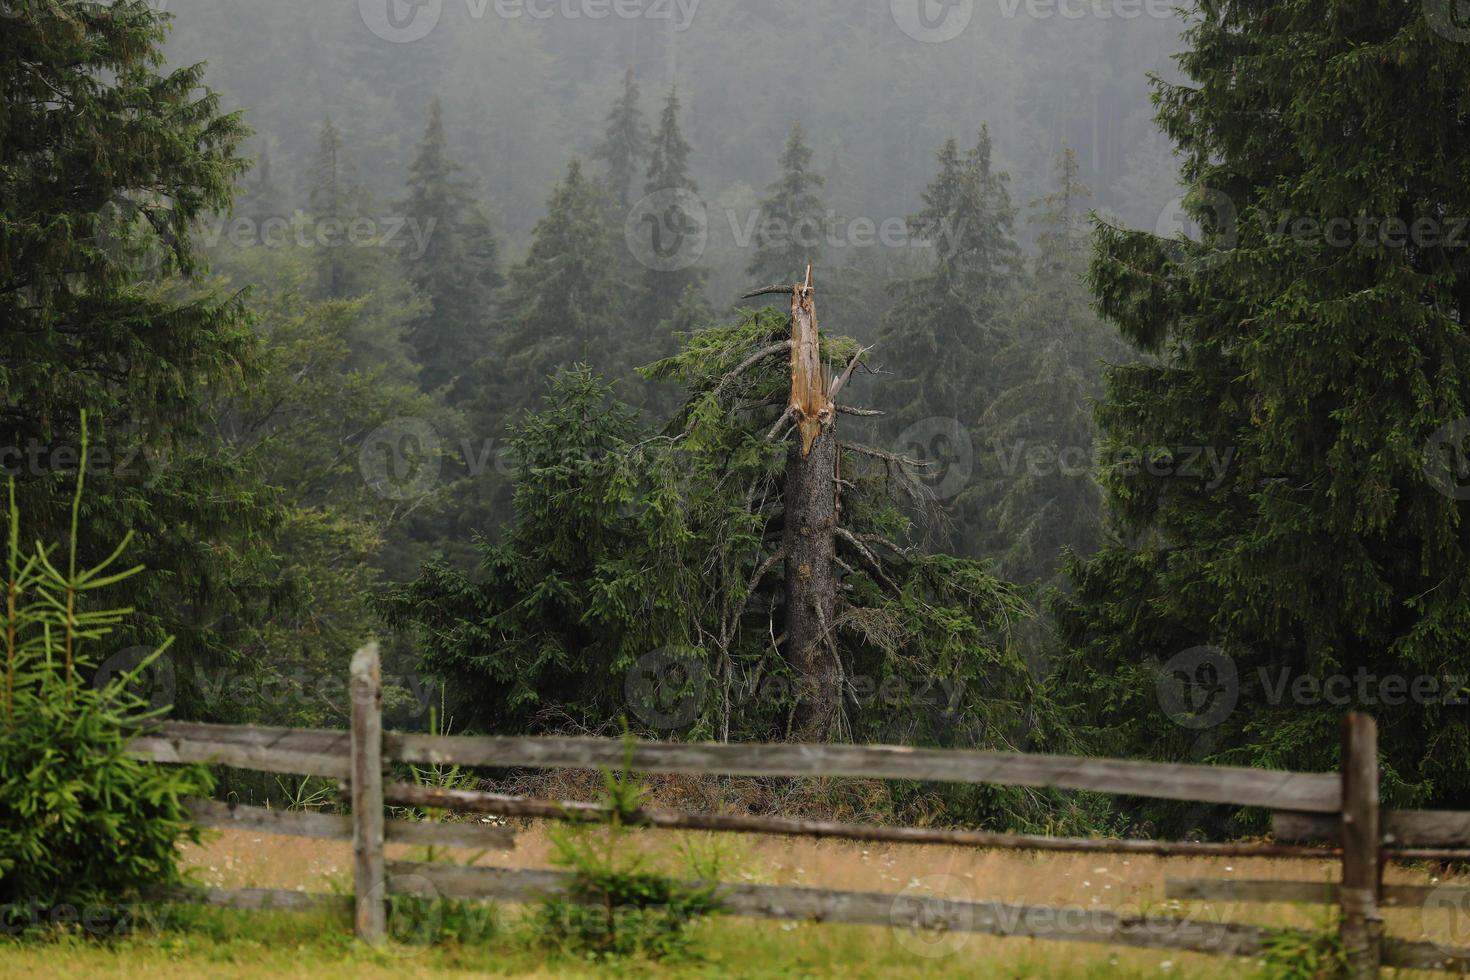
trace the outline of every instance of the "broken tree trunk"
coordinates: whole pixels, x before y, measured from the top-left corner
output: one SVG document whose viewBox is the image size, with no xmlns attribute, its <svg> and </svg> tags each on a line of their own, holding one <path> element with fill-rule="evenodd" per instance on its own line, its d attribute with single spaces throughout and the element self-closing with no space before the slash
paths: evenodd
<svg viewBox="0 0 1470 980">
<path fill-rule="evenodd" d="M 836 416 L 821 356 L 810 266 L 804 283 L 792 287 L 791 397 L 789 409 L 799 437 L 792 440 L 786 471 L 784 544 L 786 569 L 787 658 L 797 677 L 791 735 L 801 741 L 822 742 L 829 738 L 839 715 L 842 691 L 842 670 L 833 633 L 837 589 L 836 566 L 838 440 L 832 424 Z"/>
</svg>

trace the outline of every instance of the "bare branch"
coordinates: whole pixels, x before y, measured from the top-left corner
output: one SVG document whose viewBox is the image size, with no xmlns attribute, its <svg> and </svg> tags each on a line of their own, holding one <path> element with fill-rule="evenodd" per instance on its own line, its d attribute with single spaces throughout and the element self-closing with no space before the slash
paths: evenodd
<svg viewBox="0 0 1470 980">
<path fill-rule="evenodd" d="M 792 345 L 791 340 L 784 340 L 770 345 L 755 352 L 720 380 L 711 393 L 717 403 L 726 389 L 743 374 L 765 358 L 789 351 Z M 692 430 L 694 423 L 692 419 L 684 431 L 684 436 L 688 436 Z"/>
<path fill-rule="evenodd" d="M 844 414 L 852 416 L 870 418 L 885 417 L 888 413 L 878 410 L 863 409 L 841 405 L 837 405 L 837 410 L 840 414 Z"/>
<path fill-rule="evenodd" d="M 844 373 L 834 380 L 829 390 L 829 399 L 834 401 L 849 381 L 852 375 L 864 356 L 873 350 L 873 346 L 860 349 L 852 359 Z"/>
<path fill-rule="evenodd" d="M 930 468 L 934 463 L 914 459 L 864 445 L 852 443 L 843 443 L 843 448 L 867 456 L 903 466 L 918 468 Z"/>
<path fill-rule="evenodd" d="M 795 287 L 791 284 L 777 284 L 752 291 L 743 295 L 740 299 L 749 299 L 767 295 L 790 295 Z"/>
<path fill-rule="evenodd" d="M 884 584 L 892 591 L 899 592 L 898 588 L 886 574 L 881 562 L 871 550 L 855 535 L 846 529 L 838 527 L 835 533 L 854 547 L 880 580 Z"/>
<path fill-rule="evenodd" d="M 774 441 L 779 435 L 784 434 L 784 430 L 788 427 L 792 419 L 794 412 L 794 408 L 789 405 L 780 417 L 768 432 L 765 438 L 766 442 Z"/>
</svg>

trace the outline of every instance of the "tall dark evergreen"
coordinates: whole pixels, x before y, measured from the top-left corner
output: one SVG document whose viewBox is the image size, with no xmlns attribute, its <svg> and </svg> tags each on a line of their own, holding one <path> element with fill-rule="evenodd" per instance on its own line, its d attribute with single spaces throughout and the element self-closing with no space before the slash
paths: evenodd
<svg viewBox="0 0 1470 980">
<path fill-rule="evenodd" d="M 409 337 L 423 370 L 422 381 L 430 389 L 452 385 L 465 376 L 468 368 L 490 349 L 496 292 L 503 283 L 498 261 L 498 248 L 487 213 L 474 196 L 470 183 L 461 178 L 462 168 L 449 157 L 442 107 L 436 98 L 430 106 L 430 119 L 408 177 L 409 195 L 400 207 L 412 233 L 396 244 L 413 283 L 431 303 L 431 309 L 412 326 Z M 465 391 L 451 391 L 451 401 L 462 400 Z"/>
<path fill-rule="evenodd" d="M 355 178 L 355 172 L 342 134 L 332 119 L 328 118 L 322 122 L 316 149 L 308 168 L 308 206 L 311 225 L 304 239 L 312 249 L 318 276 L 318 296 L 328 299 L 345 299 L 368 290 L 372 284 L 361 263 L 363 250 L 349 243 L 354 223 L 372 217 L 372 207 L 367 191 Z"/>
<path fill-rule="evenodd" d="M 695 241 L 708 219 L 708 213 L 699 213 L 703 207 L 697 196 L 699 187 L 689 173 L 688 161 L 691 150 L 679 124 L 680 103 L 676 89 L 670 89 L 653 142 L 644 190 L 645 195 L 658 195 L 656 212 L 653 216 L 659 224 L 658 234 L 673 235 L 676 242 Z M 696 262 L 685 267 L 667 270 L 649 268 L 645 273 L 644 319 L 647 324 L 660 323 L 672 317 L 689 291 L 700 289 L 705 279 L 704 272 Z M 657 350 L 657 356 L 666 356 L 670 350 Z M 697 258 L 691 254 L 686 260 Z"/>
<path fill-rule="evenodd" d="M 650 135 L 640 104 L 640 92 L 633 69 L 629 68 L 626 72 L 622 94 L 615 102 L 607 118 L 604 140 L 594 150 L 593 157 L 605 165 L 608 186 L 624 210 L 633 203 L 632 198 L 638 177 L 649 157 Z"/>
<path fill-rule="evenodd" d="M 626 286 L 615 275 L 618 264 L 604 214 L 604 198 L 597 183 L 587 178 L 579 161 L 574 159 L 548 199 L 546 215 L 536 226 L 527 258 L 511 272 L 497 352 L 479 363 L 492 415 L 502 421 L 535 397 L 527 378 L 541 378 L 578 363 L 607 364 L 628 356 L 621 342 L 628 323 L 622 314 L 627 300 Z"/>
<path fill-rule="evenodd" d="M 746 269 L 751 279 L 765 285 L 782 283 L 806 268 L 809 263 L 820 267 L 829 221 L 820 193 L 826 179 L 812 170 L 813 152 L 807 144 L 803 127 L 798 122 L 791 131 L 780 160 L 781 175 L 768 189 L 766 198 L 762 201 L 753 239 L 754 254 Z"/>
<path fill-rule="evenodd" d="M 78 558 L 82 568 L 98 564 L 125 534 L 134 536 L 127 558 L 157 571 L 121 583 L 113 597 L 139 611 L 117 646 L 178 638 L 169 656 L 180 665 L 217 667 L 232 651 L 257 587 L 269 591 L 275 575 L 267 544 L 278 517 L 269 489 L 204 431 L 206 392 L 225 391 L 256 374 L 258 354 L 237 295 L 212 292 L 202 276 L 202 258 L 190 234 L 198 218 L 230 207 L 234 181 L 247 166 L 236 152 L 247 133 L 238 115 L 222 113 L 218 96 L 202 86 L 203 66 L 163 70 L 167 18 L 142 0 L 105 4 L 6 3 L 0 33 L 0 339 L 0 446 L 7 447 L 2 469 L 13 479 L 31 534 L 49 544 L 68 537 L 70 495 L 78 468 L 80 413 L 90 411 L 93 451 L 87 475 L 86 525 L 91 531 Z M 192 694 L 180 670 L 178 699 L 189 707 Z"/>
<path fill-rule="evenodd" d="M 1179 148 L 1201 243 L 1102 225 L 1090 275 L 1101 311 L 1154 359 L 1111 371 L 1099 416 L 1105 453 L 1119 461 L 1104 470 L 1108 502 L 1122 540 L 1076 569 L 1077 598 L 1060 609 L 1072 644 L 1071 681 L 1097 706 L 1098 749 L 1321 770 L 1337 765 L 1336 727 L 1343 711 L 1357 705 L 1380 720 L 1385 796 L 1398 803 L 1470 803 L 1470 719 L 1463 706 L 1470 665 L 1470 498 L 1463 485 L 1470 396 L 1470 258 L 1461 221 L 1470 211 L 1470 141 L 1466 137 L 1470 58 L 1423 6 L 1315 0 L 1304 5 L 1226 1 L 1190 29 L 1182 84 L 1156 83 L 1160 123 Z M 1230 461 L 1221 473 L 1209 466 L 1209 454 Z"/>
<path fill-rule="evenodd" d="M 976 432 L 978 482 L 975 493 L 981 510 L 982 551 L 999 559 L 1007 574 L 1024 581 L 1049 581 L 1056 578 L 1067 550 L 1086 556 L 1098 548 L 1102 534 L 1101 494 L 1095 479 L 1093 405 L 1101 393 L 1102 364 L 1129 360 L 1129 350 L 1091 309 L 1085 279 L 1089 238 L 1086 207 L 1091 192 L 1080 180 L 1077 156 L 1069 147 L 1056 159 L 1054 191 L 1032 204 L 1037 246 L 1005 346 L 993 355 L 1001 390 L 985 409 Z"/>
<path fill-rule="evenodd" d="M 1002 383 L 994 359 L 1008 339 L 1010 305 L 1023 270 L 1021 251 L 1014 238 L 1015 211 L 1007 190 L 1008 175 L 992 168 L 990 132 L 982 128 L 974 148 L 962 152 L 955 140 L 948 140 L 939 153 L 940 171 L 923 193 L 924 208 L 908 220 L 910 237 L 929 246 L 930 264 L 923 274 L 894 284 L 894 303 L 879 330 L 879 346 L 894 363 L 927 367 L 880 387 L 877 402 L 887 413 L 888 433 L 906 443 L 896 448 L 930 463 L 935 492 L 944 498 L 954 523 L 949 546 L 971 553 L 981 551 L 978 532 L 984 519 L 980 488 L 973 482 L 976 456 L 982 451 L 980 421 Z"/>
</svg>

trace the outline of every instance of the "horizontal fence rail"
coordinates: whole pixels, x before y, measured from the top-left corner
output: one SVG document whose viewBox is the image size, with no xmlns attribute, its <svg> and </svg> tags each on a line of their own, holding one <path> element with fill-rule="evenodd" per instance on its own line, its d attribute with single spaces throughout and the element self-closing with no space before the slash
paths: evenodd
<svg viewBox="0 0 1470 980">
<path fill-rule="evenodd" d="M 778 744 L 704 744 L 636 742 L 632 744 L 630 768 L 641 772 L 782 777 L 845 777 L 1080 790 L 1164 799 L 1335 814 L 1340 804 L 1340 783 L 1336 775 L 1291 773 L 1255 769 L 1093 759 L 1074 757 L 884 746 Z M 483 738 L 386 734 L 384 755 L 399 761 L 489 767 L 621 769 L 631 750 L 620 740 L 584 738 Z"/>
<path fill-rule="evenodd" d="M 905 844 L 927 844 L 983 848 L 1080 853 L 1138 854 L 1171 857 L 1264 857 L 1331 858 L 1341 852 L 1337 849 L 1248 843 L 1210 843 L 1056 837 L 938 828 L 892 827 L 773 817 L 695 813 L 649 808 L 618 814 L 625 825 L 673 830 L 716 831 Z M 614 813 L 607 807 L 586 802 L 534 800 L 489 793 L 392 783 L 384 788 L 385 803 L 443 809 L 529 819 L 549 819 L 588 822 L 607 822 Z"/>
<path fill-rule="evenodd" d="M 451 764 L 484 768 L 621 768 L 631 753 L 631 768 L 641 772 L 776 777 L 843 777 L 1082 790 L 1133 796 L 1327 814 L 1338 812 L 1341 785 L 1337 775 L 1281 772 L 1257 769 L 890 746 L 771 744 L 701 744 L 634 742 L 631 746 L 618 739 L 460 737 L 384 733 L 383 758 L 406 763 Z M 134 753 L 162 762 L 214 762 L 244 768 L 346 778 L 349 764 L 349 733 L 279 728 L 248 728 L 169 722 L 155 735 L 135 740 Z"/>
<path fill-rule="evenodd" d="M 189 810 L 195 821 L 204 827 L 246 829 L 269 834 L 328 840 L 353 840 L 353 829 L 351 816 L 237 806 L 215 801 L 189 800 Z M 385 839 L 386 843 L 478 850 L 509 850 L 514 847 L 516 834 L 512 828 L 502 826 L 434 821 L 391 819 L 385 821 Z"/>
<path fill-rule="evenodd" d="M 452 737 L 382 732 L 381 685 L 376 645 L 369 645 L 352 658 L 352 730 L 329 731 L 169 722 L 134 739 L 129 753 L 161 763 L 202 763 L 342 780 L 351 815 L 296 812 L 193 800 L 188 809 L 201 825 L 354 843 L 354 895 L 342 896 L 264 889 L 169 889 L 157 898 L 244 909 L 333 910 L 352 916 L 359 936 L 373 944 L 385 940 L 387 896 L 517 902 L 572 896 L 570 872 L 387 861 L 388 843 L 489 851 L 514 847 L 513 829 L 486 823 L 387 819 L 384 807 L 404 807 L 516 818 L 609 823 L 615 812 L 592 803 L 534 799 L 383 780 L 391 762 L 495 769 L 598 769 L 756 777 L 830 777 L 1005 785 L 1095 792 L 1273 810 L 1274 843 L 1221 843 L 1063 838 L 948 828 L 888 827 L 765 816 L 690 813 L 647 807 L 615 816 L 627 826 L 914 844 L 1082 853 L 1149 854 L 1163 857 L 1300 858 L 1341 862 L 1343 881 L 1169 880 L 1167 897 L 1186 901 L 1338 905 L 1351 977 L 1375 977 L 1380 966 L 1470 973 L 1470 950 L 1383 937 L 1380 908 L 1470 909 L 1470 888 L 1382 884 L 1382 862 L 1393 859 L 1470 860 L 1470 813 L 1391 811 L 1378 807 L 1376 726 L 1367 716 L 1349 715 L 1343 726 L 1342 773 L 1300 773 L 1242 768 L 891 746 L 660 743 L 586 738 Z M 716 890 L 724 912 L 747 917 L 838 922 L 1099 943 L 1236 956 L 1259 956 L 1289 929 L 1164 917 L 1126 916 L 1104 910 L 967 901 L 915 895 L 723 883 Z"/>
</svg>

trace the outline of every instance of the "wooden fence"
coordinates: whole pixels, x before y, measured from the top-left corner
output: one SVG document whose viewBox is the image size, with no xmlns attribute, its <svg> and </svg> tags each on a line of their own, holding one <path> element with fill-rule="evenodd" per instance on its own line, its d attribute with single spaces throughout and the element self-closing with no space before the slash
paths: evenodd
<svg viewBox="0 0 1470 980">
<path fill-rule="evenodd" d="M 1342 937 L 1353 977 L 1376 977 L 1381 966 L 1470 973 L 1470 950 L 1384 937 L 1381 908 L 1447 904 L 1470 911 L 1470 889 L 1382 885 L 1383 866 L 1391 860 L 1470 860 L 1470 813 L 1386 812 L 1379 808 L 1376 723 L 1364 714 L 1344 719 L 1341 774 L 1310 774 L 1253 769 L 954 750 L 840 745 L 633 743 L 631 768 L 644 772 L 793 777 L 849 777 L 1042 787 L 1271 809 L 1277 843 L 1213 843 L 1061 838 L 964 830 L 881 827 L 794 819 L 684 813 L 648 807 L 624 821 L 645 827 L 1043 851 L 1192 856 L 1333 859 L 1342 863 L 1339 883 L 1272 881 L 1169 881 L 1167 896 L 1183 900 L 1324 903 L 1340 907 Z M 563 872 L 386 861 L 384 842 L 487 849 L 512 847 L 514 831 L 498 825 L 385 820 L 385 806 L 433 808 L 505 817 L 601 822 L 609 813 L 595 804 L 531 799 L 383 781 L 389 762 L 498 768 L 621 768 L 630 749 L 623 741 L 580 738 L 455 737 L 384 733 L 381 724 L 381 685 L 377 646 L 358 651 L 351 665 L 352 728 L 349 732 L 171 723 L 133 743 L 134 755 L 163 763 L 211 763 L 262 771 L 337 778 L 349 784 L 351 816 L 284 812 L 198 801 L 192 807 L 200 823 L 354 842 L 354 894 L 351 898 L 267 890 L 180 892 L 169 897 L 243 908 L 300 909 L 351 904 L 359 937 L 373 944 L 385 940 L 387 898 L 394 893 L 448 899 L 526 902 L 566 890 L 571 876 Z M 719 895 L 726 913 L 755 918 L 827 921 L 1088 942 L 1237 956 L 1260 956 L 1280 930 L 1253 925 L 1116 914 L 1107 911 L 761 885 L 721 884 Z"/>
</svg>

